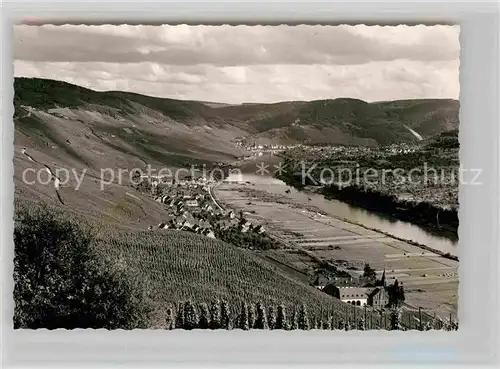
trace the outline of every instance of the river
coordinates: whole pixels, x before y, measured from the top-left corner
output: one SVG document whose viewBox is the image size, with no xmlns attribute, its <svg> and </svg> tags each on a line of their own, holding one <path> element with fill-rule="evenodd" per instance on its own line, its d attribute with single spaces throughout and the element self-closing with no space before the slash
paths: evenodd
<svg viewBox="0 0 500 369">
<path fill-rule="evenodd" d="M 287 185 L 282 181 L 269 176 L 263 176 L 251 174 L 242 174 L 238 175 L 231 175 L 224 180 L 238 182 L 242 181 L 254 184 L 256 189 L 264 190 L 270 193 L 287 196 L 293 199 L 306 204 L 313 205 L 327 214 L 345 219 L 362 225 L 371 228 L 379 230 L 400 238 L 414 241 L 434 249 L 439 250 L 452 255 L 458 256 L 458 242 L 451 240 L 445 236 L 441 237 L 430 233 L 418 226 L 411 223 L 393 219 L 393 218 L 350 205 L 337 200 L 326 200 L 323 195 L 306 192 L 301 192 Z M 288 189 L 290 193 L 284 193 Z"/>
</svg>

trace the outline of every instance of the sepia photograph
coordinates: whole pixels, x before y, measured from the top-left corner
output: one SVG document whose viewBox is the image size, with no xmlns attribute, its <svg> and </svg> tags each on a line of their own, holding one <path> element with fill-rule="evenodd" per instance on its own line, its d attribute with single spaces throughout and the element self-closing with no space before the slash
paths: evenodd
<svg viewBox="0 0 500 369">
<path fill-rule="evenodd" d="M 86 25 L 18 24 L 13 27 L 14 115 L 14 258 L 14 329 L 110 329 L 206 330 L 459 331 L 459 285 L 458 270 L 459 186 L 481 184 L 481 169 L 464 168 L 459 161 L 460 25 L 239 25 Z"/>
</svg>

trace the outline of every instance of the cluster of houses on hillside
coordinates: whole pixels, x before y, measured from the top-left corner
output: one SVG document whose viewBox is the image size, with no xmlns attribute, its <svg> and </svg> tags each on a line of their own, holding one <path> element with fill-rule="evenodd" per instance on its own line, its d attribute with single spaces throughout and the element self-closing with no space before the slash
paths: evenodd
<svg viewBox="0 0 500 369">
<path fill-rule="evenodd" d="M 164 204 L 167 214 L 161 223 L 156 226 L 149 226 L 149 230 L 156 229 L 170 229 L 193 232 L 204 235 L 211 238 L 216 238 L 216 231 L 222 231 L 230 229 L 237 229 L 240 233 L 254 232 L 260 234 L 267 232 L 262 225 L 255 225 L 245 219 L 241 211 L 238 215 L 232 210 L 224 210 L 215 204 L 209 192 L 210 190 L 209 186 L 204 179 L 199 179 L 171 184 L 167 186 L 163 186 L 159 189 L 155 190 L 155 201 Z"/>
<path fill-rule="evenodd" d="M 330 158 L 332 154 L 339 154 L 343 157 L 350 157 L 355 158 L 368 155 L 374 157 L 384 157 L 388 155 L 405 154 L 415 152 L 419 148 L 418 144 L 412 143 L 406 143 L 404 142 L 375 148 L 360 146 L 343 146 L 339 145 L 325 146 L 307 146 L 303 145 L 302 148 L 309 153 L 314 153 L 317 159 L 325 159 Z"/>
<path fill-rule="evenodd" d="M 344 302 L 357 306 L 368 306 L 378 310 L 382 309 L 389 304 L 389 295 L 385 280 L 385 270 L 381 279 L 382 280 L 374 282 L 362 277 L 333 277 L 329 279 L 323 276 L 318 276 L 313 283 L 315 287 L 330 295 L 335 297 Z"/>
<path fill-rule="evenodd" d="M 385 152 L 385 153 L 394 155 L 399 154 L 403 154 L 412 153 L 418 150 L 419 146 L 417 144 L 407 143 L 399 143 L 397 144 L 393 144 L 385 146 L 380 148 L 380 151 Z"/>
<path fill-rule="evenodd" d="M 234 141 L 235 146 L 247 152 L 249 154 L 238 158 L 238 160 L 250 160 L 256 157 L 261 156 L 265 154 L 269 154 L 273 155 L 283 151 L 297 147 L 304 146 L 301 144 L 286 145 L 280 144 L 265 144 L 253 142 L 250 143 L 248 138 L 244 137 L 240 137 Z"/>
</svg>

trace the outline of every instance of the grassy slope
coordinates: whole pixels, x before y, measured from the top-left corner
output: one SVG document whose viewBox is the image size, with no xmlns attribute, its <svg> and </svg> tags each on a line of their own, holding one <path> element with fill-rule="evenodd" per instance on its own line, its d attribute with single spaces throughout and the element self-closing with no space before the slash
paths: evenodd
<svg viewBox="0 0 500 369">
<path fill-rule="evenodd" d="M 112 107 L 124 112 L 134 113 L 134 109 L 130 102 L 135 102 L 160 112 L 174 119 L 181 120 L 187 120 L 196 116 L 196 111 L 210 109 L 201 103 L 195 102 L 155 98 L 132 93 L 112 91 L 108 92 L 98 92 L 78 86 L 59 81 L 31 78 L 15 78 L 14 85 L 15 94 L 14 101 L 16 105 L 22 104 L 42 109 L 58 107 L 78 107 L 88 104 L 94 104 Z"/>
<path fill-rule="evenodd" d="M 414 141 L 415 137 L 401 124 L 406 124 L 426 138 L 444 131 L 458 128 L 458 100 L 408 100 L 368 103 L 361 100 L 346 98 L 305 102 L 284 102 L 273 104 L 255 104 L 212 108 L 199 102 L 150 97 L 126 92 L 97 92 L 63 82 L 39 79 L 15 78 L 15 105 L 27 105 L 43 109 L 54 107 L 80 107 L 91 104 L 109 107 L 122 114 L 137 114 L 137 104 L 189 125 L 208 124 L 219 126 L 227 124 L 244 130 L 258 138 L 263 135 L 274 137 L 285 137 L 289 140 L 312 143 L 355 143 L 362 144 L 370 140 L 374 143 L 384 144 L 402 141 Z M 298 118 L 300 127 L 292 125 Z"/>
</svg>

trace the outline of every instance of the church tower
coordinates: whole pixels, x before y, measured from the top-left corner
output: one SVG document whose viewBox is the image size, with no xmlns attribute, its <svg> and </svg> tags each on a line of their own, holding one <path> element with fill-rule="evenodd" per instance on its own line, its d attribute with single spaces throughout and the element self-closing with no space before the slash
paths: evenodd
<svg viewBox="0 0 500 369">
<path fill-rule="evenodd" d="M 385 268 L 384 266 L 383 274 L 381 278 L 381 283 L 380 281 L 381 285 L 385 288 L 386 287 L 385 276 Z"/>
</svg>

